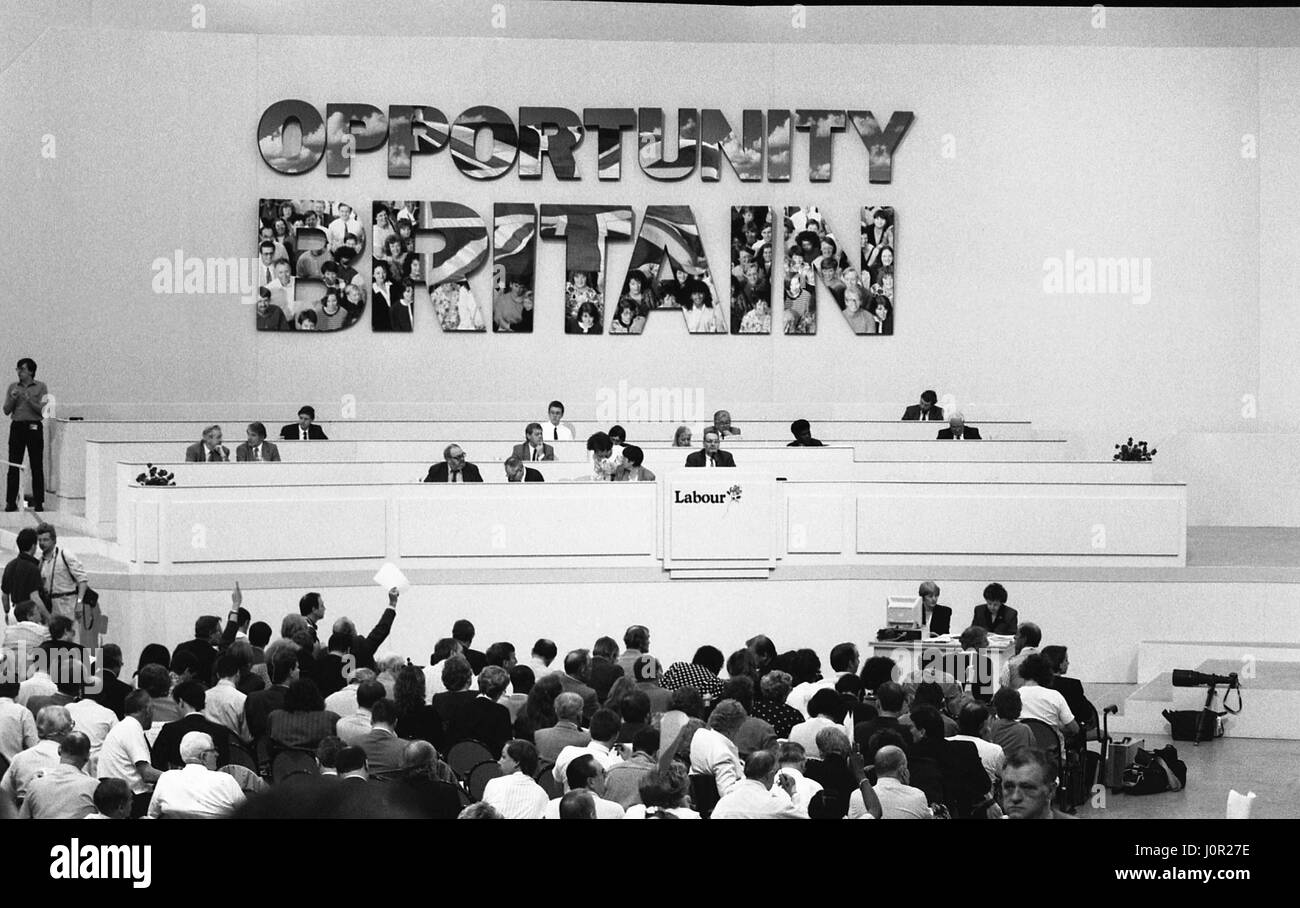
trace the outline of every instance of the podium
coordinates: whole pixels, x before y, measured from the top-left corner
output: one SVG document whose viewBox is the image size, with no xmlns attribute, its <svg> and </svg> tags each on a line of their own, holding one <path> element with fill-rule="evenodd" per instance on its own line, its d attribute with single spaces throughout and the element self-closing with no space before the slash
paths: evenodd
<svg viewBox="0 0 1300 908">
<path fill-rule="evenodd" d="M 776 481 L 773 474 L 732 468 L 688 468 L 671 473 L 663 483 L 664 566 L 673 578 L 765 578 L 776 565 L 781 521 L 777 519 L 777 498 Z"/>
</svg>

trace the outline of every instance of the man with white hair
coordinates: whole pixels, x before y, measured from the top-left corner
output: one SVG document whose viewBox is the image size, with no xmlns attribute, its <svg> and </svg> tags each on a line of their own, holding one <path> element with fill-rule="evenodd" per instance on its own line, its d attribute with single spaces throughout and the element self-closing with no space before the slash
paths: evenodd
<svg viewBox="0 0 1300 908">
<path fill-rule="evenodd" d="M 744 778 L 720 798 L 712 814 L 712 819 L 807 819 L 807 814 L 792 803 L 790 794 L 797 788 L 794 779 L 789 776 L 781 776 L 778 785 L 778 759 L 771 750 L 759 750 L 750 755 L 744 767 Z"/>
<path fill-rule="evenodd" d="M 94 796 L 99 784 L 98 779 L 86 774 L 85 769 L 90 758 L 91 742 L 87 735 L 73 731 L 67 734 L 58 746 L 59 763 L 43 772 L 31 781 L 18 817 L 25 819 L 83 819 L 95 810 Z"/>
<path fill-rule="evenodd" d="M 708 727 L 697 730 L 691 739 L 690 752 L 690 771 L 692 775 L 701 774 L 713 776 L 719 795 L 725 797 L 743 778 L 743 769 L 734 737 L 748 717 L 742 705 L 732 699 L 721 700 L 710 715 Z"/>
<path fill-rule="evenodd" d="M 182 769 L 165 771 L 156 783 L 147 814 L 151 818 L 217 818 L 227 816 L 245 802 L 245 796 L 238 783 L 231 775 L 216 771 L 217 751 L 212 738 L 203 732 L 190 732 L 185 735 L 180 744 L 180 753 L 184 765 Z"/>
<path fill-rule="evenodd" d="M 964 416 L 959 412 L 954 412 L 949 419 L 949 428 L 940 430 L 937 435 L 937 440 L 980 440 L 981 436 L 978 428 L 965 425 Z"/>
<path fill-rule="evenodd" d="M 17 754 L 0 780 L 0 797 L 6 798 L 13 808 L 19 808 L 26 797 L 30 784 L 60 763 L 59 746 L 73 728 L 72 718 L 67 709 L 61 706 L 48 706 L 41 709 L 36 718 L 38 740 L 37 744 Z"/>
</svg>

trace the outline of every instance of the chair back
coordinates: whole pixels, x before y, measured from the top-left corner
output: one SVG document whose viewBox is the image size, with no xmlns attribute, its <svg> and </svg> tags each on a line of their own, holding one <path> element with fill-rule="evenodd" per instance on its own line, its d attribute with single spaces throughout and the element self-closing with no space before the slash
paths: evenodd
<svg viewBox="0 0 1300 908">
<path fill-rule="evenodd" d="M 233 763 L 220 767 L 218 771 L 228 774 L 236 780 L 245 795 L 257 794 L 266 790 L 268 786 L 265 780 L 253 770 L 245 766 Z"/>
<path fill-rule="evenodd" d="M 720 794 L 717 787 L 716 779 L 712 773 L 689 774 L 691 798 L 695 809 L 701 816 L 706 818 L 710 815 L 720 799 Z"/>
<path fill-rule="evenodd" d="M 1064 746 L 1064 739 L 1059 730 L 1053 726 L 1040 720 L 1029 718 L 1023 718 L 1018 721 L 1029 728 L 1033 737 L 1033 746 L 1050 754 L 1057 760 L 1058 767 L 1063 766 Z"/>
<path fill-rule="evenodd" d="M 471 799 L 476 802 L 481 800 L 488 781 L 503 776 L 503 770 L 497 761 L 481 763 L 472 769 L 469 775 L 467 788 Z"/>
<path fill-rule="evenodd" d="M 486 762 L 494 762 L 498 759 L 481 742 L 470 740 L 460 742 L 453 746 L 448 753 L 446 760 L 459 779 L 464 782 L 468 781 L 469 775 L 476 766 Z"/>
<path fill-rule="evenodd" d="M 273 757 L 271 767 L 271 784 L 278 784 L 293 775 L 320 775 L 320 770 L 314 753 L 301 749 L 290 748 L 282 750 Z"/>
</svg>

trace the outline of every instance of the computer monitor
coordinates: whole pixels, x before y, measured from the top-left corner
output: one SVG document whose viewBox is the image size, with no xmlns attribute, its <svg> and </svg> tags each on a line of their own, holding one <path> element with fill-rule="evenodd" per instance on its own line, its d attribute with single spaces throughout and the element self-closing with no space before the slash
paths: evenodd
<svg viewBox="0 0 1300 908">
<path fill-rule="evenodd" d="M 888 596 L 887 601 L 887 619 L 886 626 L 891 627 L 916 628 L 922 626 L 923 606 L 921 598 L 917 596 Z"/>
</svg>

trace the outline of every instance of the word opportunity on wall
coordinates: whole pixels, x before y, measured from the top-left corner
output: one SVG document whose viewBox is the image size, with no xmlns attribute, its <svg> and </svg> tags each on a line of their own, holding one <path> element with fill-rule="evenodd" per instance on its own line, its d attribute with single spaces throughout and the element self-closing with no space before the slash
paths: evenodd
<svg viewBox="0 0 1300 908">
<path fill-rule="evenodd" d="M 589 132 L 595 132 L 597 180 L 620 181 L 624 135 L 636 133 L 639 169 L 653 181 L 682 181 L 697 172 L 702 183 L 720 182 L 725 163 L 741 183 L 783 183 L 791 180 L 793 135 L 806 134 L 810 183 L 831 182 L 835 136 L 853 129 L 867 151 L 870 183 L 891 183 L 894 157 L 915 116 L 909 111 L 894 111 L 883 128 L 870 110 L 743 110 L 739 135 L 720 109 L 679 109 L 676 150 L 670 158 L 662 108 L 587 108 L 581 114 L 559 107 L 520 107 L 517 121 L 496 106 L 472 106 L 450 122 L 437 108 L 415 105 L 327 104 L 324 114 L 305 100 L 280 100 L 263 111 L 258 127 L 258 148 L 265 164 L 279 174 L 301 176 L 324 161 L 328 177 L 348 178 L 356 158 L 386 148 L 389 179 L 410 180 L 419 158 L 447 151 L 456 170 L 472 181 L 496 180 L 515 170 L 521 180 L 541 180 L 546 159 L 557 181 L 581 180 L 578 150 Z M 493 255 L 494 331 L 531 330 L 537 238 L 565 242 L 565 327 L 567 333 L 604 333 L 605 243 L 633 237 L 633 211 L 628 205 L 495 203 L 491 230 L 479 212 L 453 201 L 402 201 L 396 191 L 390 200 L 373 201 L 371 225 L 327 229 L 338 217 L 355 218 L 356 207 L 336 200 L 260 200 L 258 226 L 264 254 L 270 223 L 272 245 L 289 236 L 291 279 L 319 277 L 312 260 L 344 244 L 344 272 L 355 275 L 347 260 L 373 237 L 372 260 L 394 265 L 386 256 L 389 234 L 438 237 L 443 244 L 437 252 L 414 254 L 414 239 L 408 239 L 402 275 L 376 268 L 373 306 L 397 307 L 402 284 L 426 284 L 443 330 L 485 330 L 467 280 Z M 857 282 L 846 310 L 843 281 L 837 284 L 836 302 L 849 321 L 868 292 L 892 309 L 895 213 L 889 206 L 862 209 L 861 262 L 851 262 L 836 242 L 820 246 L 831 230 L 815 207 L 787 207 L 778 219 L 762 205 L 732 208 L 732 267 L 732 318 L 702 327 L 688 317 L 689 330 L 716 333 L 769 333 L 741 311 L 769 311 L 774 286 L 816 299 L 845 268 Z M 609 333 L 639 333 L 650 308 L 683 308 L 719 299 L 691 206 L 647 205 Z M 744 273 L 751 259 L 764 266 L 767 300 L 757 303 Z M 782 280 L 772 279 L 776 227 L 787 232 Z M 374 330 L 410 330 L 410 321 L 381 325 L 375 311 Z M 839 268 L 815 268 L 832 250 Z M 391 279 L 398 289 L 388 299 L 380 277 Z M 511 303 L 516 314 L 527 308 L 526 324 L 510 319 Z M 281 229 L 277 207 L 293 221 Z M 816 329 L 792 331 L 787 312 L 786 333 L 812 333 Z M 868 263 L 866 249 L 884 260 Z M 351 327 L 355 317 L 330 327 Z M 368 287 L 370 272 L 356 280 Z M 856 333 L 878 333 L 856 325 Z M 750 294 L 740 301 L 738 286 Z"/>
</svg>

